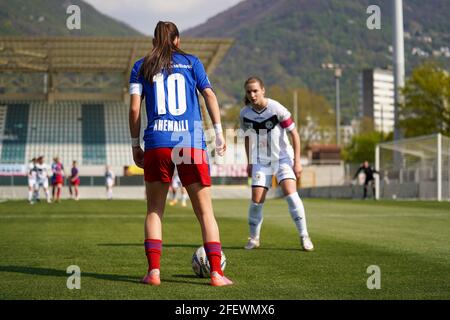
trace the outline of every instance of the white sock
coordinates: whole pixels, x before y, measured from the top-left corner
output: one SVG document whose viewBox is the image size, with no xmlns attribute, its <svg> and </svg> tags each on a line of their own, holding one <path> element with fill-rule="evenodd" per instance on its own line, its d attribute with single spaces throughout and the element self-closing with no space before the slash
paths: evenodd
<svg viewBox="0 0 450 320">
<path fill-rule="evenodd" d="M 113 196 L 112 190 L 108 190 L 107 194 L 107 198 L 110 199 L 112 199 L 112 194 Z"/>
<path fill-rule="evenodd" d="M 288 204 L 289 210 L 289 211 L 298 231 L 301 237 L 302 236 L 308 236 L 308 233 L 306 223 L 305 210 L 302 201 L 299 196 L 297 192 L 295 192 L 285 197 L 286 200 Z"/>
<path fill-rule="evenodd" d="M 185 202 L 186 202 L 188 198 L 188 194 L 184 193 L 186 194 L 182 194 L 182 201 Z"/>
<path fill-rule="evenodd" d="M 50 201 L 50 192 L 48 189 L 46 192 L 45 190 L 46 196 L 47 201 Z"/>
<path fill-rule="evenodd" d="M 29 189 L 28 194 L 28 201 L 32 201 L 33 197 L 33 190 L 30 191 Z"/>
<path fill-rule="evenodd" d="M 259 239 L 260 236 L 260 232 L 263 221 L 263 203 L 258 204 L 252 201 L 249 208 L 248 220 L 250 231 L 250 237 L 254 239 Z"/>
</svg>

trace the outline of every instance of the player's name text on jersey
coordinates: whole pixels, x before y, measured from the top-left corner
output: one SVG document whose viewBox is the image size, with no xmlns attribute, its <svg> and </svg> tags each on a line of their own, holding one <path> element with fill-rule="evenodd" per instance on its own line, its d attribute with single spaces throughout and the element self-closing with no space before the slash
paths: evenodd
<svg viewBox="0 0 450 320">
<path fill-rule="evenodd" d="M 171 131 L 176 132 L 185 131 L 189 131 L 189 125 L 188 120 L 177 121 L 167 120 L 155 120 L 153 131 Z"/>
<path fill-rule="evenodd" d="M 172 68 L 187 69 L 192 69 L 192 65 L 178 64 L 174 64 L 173 63 Z"/>
</svg>

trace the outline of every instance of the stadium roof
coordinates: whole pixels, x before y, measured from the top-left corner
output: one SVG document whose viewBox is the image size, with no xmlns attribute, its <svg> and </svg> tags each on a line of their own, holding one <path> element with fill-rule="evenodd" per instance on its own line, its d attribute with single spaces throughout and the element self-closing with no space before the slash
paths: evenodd
<svg viewBox="0 0 450 320">
<path fill-rule="evenodd" d="M 0 37 L 0 99 L 46 99 L 50 100 L 59 99 L 97 99 L 102 99 L 108 97 L 114 99 L 124 95 L 127 91 L 129 75 L 134 62 L 148 53 L 152 47 L 152 37 L 120 37 L 116 38 L 80 37 Z M 213 72 L 233 44 L 233 39 L 196 39 L 182 38 L 180 46 L 183 50 L 200 58 L 209 74 Z M 110 81 L 110 87 L 120 91 L 108 92 L 107 86 L 103 87 L 103 91 L 97 95 L 93 92 L 87 93 L 82 90 L 83 85 L 87 88 L 96 81 L 86 81 L 88 75 L 113 74 L 123 78 L 118 81 Z M 42 83 L 37 86 L 30 74 L 40 75 L 36 79 L 42 79 Z M 37 91 L 30 90 L 31 85 L 36 85 Z M 60 86 L 65 88 L 65 92 L 59 91 Z M 71 84 L 75 89 L 71 92 Z"/>
</svg>

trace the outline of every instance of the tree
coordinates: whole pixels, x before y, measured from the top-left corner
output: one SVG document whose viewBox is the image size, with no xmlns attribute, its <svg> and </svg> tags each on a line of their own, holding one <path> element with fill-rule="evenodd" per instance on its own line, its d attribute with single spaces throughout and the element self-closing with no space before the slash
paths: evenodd
<svg viewBox="0 0 450 320">
<path fill-rule="evenodd" d="M 304 88 L 290 89 L 286 89 L 279 86 L 272 86 L 266 89 L 266 96 L 274 99 L 278 101 L 283 105 L 291 112 L 293 120 L 297 123 L 297 128 L 300 134 L 303 148 L 312 143 L 329 143 L 334 140 L 335 132 L 335 113 L 326 98 L 309 90 Z M 296 90 L 298 95 L 298 119 L 294 119 L 293 100 L 294 90 Z"/>
<path fill-rule="evenodd" d="M 375 158 L 375 148 L 377 144 L 384 141 L 380 133 L 375 131 L 370 131 L 372 132 L 368 132 L 353 136 L 350 144 L 345 147 L 343 151 L 343 157 L 346 162 L 355 163 L 361 163 L 367 160 L 372 163 L 374 162 Z"/>
<path fill-rule="evenodd" d="M 448 72 L 442 69 L 435 63 L 426 63 L 414 69 L 403 90 L 404 102 L 400 107 L 400 126 L 403 131 L 405 137 L 410 137 L 437 133 L 441 133 L 446 135 L 450 135 L 450 76 Z"/>
</svg>

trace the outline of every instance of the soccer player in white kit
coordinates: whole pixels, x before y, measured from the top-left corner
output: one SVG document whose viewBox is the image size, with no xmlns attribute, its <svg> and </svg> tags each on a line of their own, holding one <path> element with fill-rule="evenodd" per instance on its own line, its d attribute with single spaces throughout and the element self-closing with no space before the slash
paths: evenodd
<svg viewBox="0 0 450 320">
<path fill-rule="evenodd" d="M 111 170 L 110 166 L 106 166 L 105 177 L 106 181 L 107 199 L 108 200 L 112 200 L 113 192 L 113 188 L 115 181 L 115 175 L 113 171 Z"/>
<path fill-rule="evenodd" d="M 250 235 L 245 249 L 253 249 L 260 246 L 260 232 L 263 220 L 263 206 L 266 194 L 271 185 L 273 175 L 275 175 L 288 204 L 289 211 L 298 231 L 302 248 L 306 251 L 312 251 L 314 247 L 308 233 L 306 224 L 305 209 L 297 191 L 296 180 L 300 178 L 302 168 L 300 160 L 300 138 L 290 113 L 283 105 L 276 101 L 265 97 L 265 88 L 262 80 L 256 77 L 250 77 L 245 83 L 245 106 L 240 113 L 240 126 L 246 133 L 245 145 L 248 162 L 248 174 L 252 179 L 252 200 L 249 208 L 248 219 Z M 293 141 L 293 148 L 288 140 L 288 133 Z"/>
<path fill-rule="evenodd" d="M 178 175 L 176 168 L 175 167 L 174 174 L 172 179 L 171 188 L 171 193 L 172 198 L 170 202 L 169 203 L 170 206 L 174 206 L 178 201 L 178 197 L 177 193 L 179 189 L 180 190 L 181 198 L 181 203 L 182 207 L 186 207 L 187 205 L 187 201 L 188 195 L 186 190 L 182 184 L 182 183 Z"/>
<path fill-rule="evenodd" d="M 33 158 L 30 162 L 28 166 L 28 200 L 30 204 L 34 204 L 35 196 L 35 192 L 37 180 L 36 158 Z"/>
<path fill-rule="evenodd" d="M 35 185 L 36 187 L 35 191 L 37 195 L 37 200 L 39 196 L 39 191 L 40 187 L 43 187 L 46 197 L 48 203 L 51 203 L 51 199 L 50 197 L 48 175 L 49 166 L 44 162 L 44 157 L 40 155 L 37 159 L 36 167 L 37 173 L 37 180 Z"/>
</svg>

